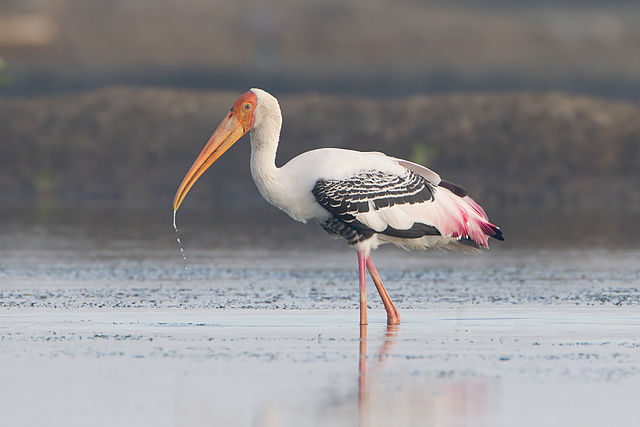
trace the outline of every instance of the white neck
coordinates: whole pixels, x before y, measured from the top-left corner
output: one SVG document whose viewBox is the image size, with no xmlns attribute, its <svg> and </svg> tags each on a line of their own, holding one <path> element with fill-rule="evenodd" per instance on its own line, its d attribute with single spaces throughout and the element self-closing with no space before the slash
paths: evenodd
<svg viewBox="0 0 640 427">
<path fill-rule="evenodd" d="M 262 111 L 262 116 L 260 122 L 252 129 L 250 134 L 251 144 L 251 172 L 253 179 L 261 194 L 264 198 L 272 204 L 278 206 L 278 198 L 280 181 L 278 177 L 280 169 L 276 167 L 275 161 L 279 138 L 282 120 L 279 108 L 276 110 Z"/>
</svg>

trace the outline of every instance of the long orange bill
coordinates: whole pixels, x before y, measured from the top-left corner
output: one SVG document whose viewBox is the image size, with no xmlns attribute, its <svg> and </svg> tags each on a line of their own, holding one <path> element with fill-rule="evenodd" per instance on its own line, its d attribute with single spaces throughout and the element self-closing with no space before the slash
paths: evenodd
<svg viewBox="0 0 640 427">
<path fill-rule="evenodd" d="M 174 198 L 173 205 L 174 212 L 177 211 L 188 192 L 202 174 L 225 152 L 241 137 L 249 130 L 244 128 L 241 122 L 237 119 L 233 113 L 230 113 L 220 124 L 202 150 L 185 176 L 176 193 Z"/>
</svg>

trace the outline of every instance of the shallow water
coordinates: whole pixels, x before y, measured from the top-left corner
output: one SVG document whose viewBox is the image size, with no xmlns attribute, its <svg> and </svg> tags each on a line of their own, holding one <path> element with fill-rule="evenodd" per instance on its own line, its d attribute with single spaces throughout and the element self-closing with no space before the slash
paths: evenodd
<svg viewBox="0 0 640 427">
<path fill-rule="evenodd" d="M 632 410 L 640 385 L 640 247 L 632 218 L 617 219 L 608 231 L 584 235 L 589 219 L 501 219 L 507 242 L 492 242 L 492 250 L 478 255 L 408 253 L 384 247 L 373 258 L 404 320 L 400 327 L 389 329 L 384 325 L 384 311 L 373 286 L 369 288 L 370 324 L 362 341 L 358 320 L 356 255 L 341 242 L 330 240 L 317 226 L 294 224 L 276 212 L 254 212 L 259 220 L 238 214 L 202 216 L 190 211 L 178 220 L 191 269 L 188 281 L 169 216 L 153 211 L 119 212 L 99 210 L 78 212 L 5 210 L 4 230 L 0 238 L 0 400 L 0 411 L 8 425 L 232 425 L 265 426 L 330 425 L 469 426 L 638 425 L 640 419 Z"/>
<path fill-rule="evenodd" d="M 388 330 L 379 312 L 372 316 L 363 350 L 355 313 L 331 310 L 275 311 L 239 310 L 62 310 L 22 309 L 0 312 L 0 353 L 1 375 L 0 408 L 8 425 L 251 425 L 255 426 L 344 425 L 454 426 L 497 426 L 636 425 L 640 419 L 633 408 L 640 385 L 640 316 L 634 307 L 519 306 L 515 307 L 466 307 L 403 311 L 404 324 Z M 37 401 L 38 411 L 28 410 Z M 365 361 L 365 370 L 360 364 L 361 353 Z"/>
</svg>

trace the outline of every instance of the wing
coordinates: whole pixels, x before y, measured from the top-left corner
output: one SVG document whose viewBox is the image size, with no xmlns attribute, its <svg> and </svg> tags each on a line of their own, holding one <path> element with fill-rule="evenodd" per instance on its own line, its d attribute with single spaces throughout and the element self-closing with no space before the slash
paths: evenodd
<svg viewBox="0 0 640 427">
<path fill-rule="evenodd" d="M 424 178 L 409 170 L 402 176 L 374 170 L 362 172 L 347 179 L 337 180 L 317 180 L 312 192 L 318 203 L 335 216 L 325 229 L 345 237 L 349 241 L 362 241 L 377 233 L 400 238 L 418 238 L 427 235 L 441 235 L 434 226 L 417 222 L 400 219 L 392 215 L 372 225 L 370 213 L 391 213 L 391 207 L 416 204 L 432 201 L 434 187 Z M 349 233 L 352 229 L 357 234 Z"/>
<path fill-rule="evenodd" d="M 365 170 L 346 179 L 320 179 L 315 183 L 312 192 L 318 203 L 331 213 L 332 217 L 324 226 L 327 231 L 342 236 L 352 244 L 363 241 L 377 234 L 399 239 L 418 239 L 428 236 L 442 236 L 456 240 L 467 239 L 480 247 L 487 247 L 487 236 L 497 235 L 498 228 L 488 222 L 483 210 L 466 194 L 462 188 L 446 181 L 440 181 L 439 176 L 434 173 L 440 186 L 432 182 L 412 169 L 406 168 L 401 175 L 375 170 Z"/>
<path fill-rule="evenodd" d="M 403 159 L 395 158 L 391 158 L 399 164 L 408 169 L 423 177 L 432 184 L 436 186 L 440 184 L 441 180 L 440 176 L 435 172 L 421 165 Z"/>
</svg>

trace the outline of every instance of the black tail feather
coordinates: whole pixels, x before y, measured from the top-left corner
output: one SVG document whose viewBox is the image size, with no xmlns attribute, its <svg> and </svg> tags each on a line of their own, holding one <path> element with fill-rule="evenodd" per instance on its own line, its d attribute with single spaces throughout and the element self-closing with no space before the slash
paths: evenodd
<svg viewBox="0 0 640 427">
<path fill-rule="evenodd" d="M 493 226 L 492 227 L 493 234 L 489 235 L 492 237 L 500 241 L 504 241 L 504 238 L 501 229 L 497 227 Z"/>
</svg>

